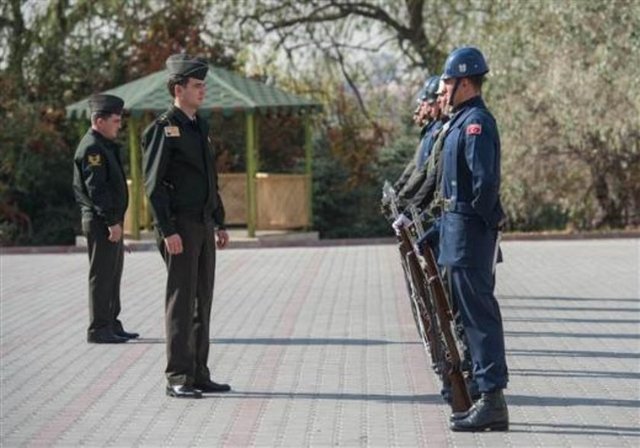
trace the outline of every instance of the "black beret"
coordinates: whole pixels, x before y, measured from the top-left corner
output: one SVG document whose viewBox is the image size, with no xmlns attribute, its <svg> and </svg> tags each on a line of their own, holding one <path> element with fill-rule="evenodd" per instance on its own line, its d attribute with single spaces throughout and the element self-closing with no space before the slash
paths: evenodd
<svg viewBox="0 0 640 448">
<path fill-rule="evenodd" d="M 89 102 L 89 106 L 92 113 L 104 113 L 121 114 L 124 106 L 124 101 L 120 98 L 116 96 L 107 94 L 97 94 L 90 97 Z"/>
<path fill-rule="evenodd" d="M 195 78 L 200 80 L 204 80 L 207 74 L 208 68 L 208 62 L 203 58 L 190 56 L 186 54 L 181 53 L 179 54 L 174 54 L 168 57 L 166 61 L 166 65 L 170 75 L 178 75 Z"/>
</svg>

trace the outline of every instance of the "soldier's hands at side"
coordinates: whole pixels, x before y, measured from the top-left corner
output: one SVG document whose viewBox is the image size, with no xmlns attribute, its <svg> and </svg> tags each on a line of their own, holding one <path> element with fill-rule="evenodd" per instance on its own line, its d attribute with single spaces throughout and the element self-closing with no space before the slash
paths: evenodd
<svg viewBox="0 0 640 448">
<path fill-rule="evenodd" d="M 183 247 L 182 240 L 179 234 L 176 233 L 164 238 L 165 246 L 169 254 L 174 255 L 179 254 L 183 252 Z"/>
<path fill-rule="evenodd" d="M 116 224 L 112 226 L 108 226 L 109 234 L 108 240 L 114 243 L 119 241 L 122 237 L 122 227 L 120 224 Z"/>
<path fill-rule="evenodd" d="M 227 246 L 229 239 L 228 233 L 224 229 L 220 229 L 216 231 L 216 242 L 217 248 L 221 249 Z"/>
</svg>

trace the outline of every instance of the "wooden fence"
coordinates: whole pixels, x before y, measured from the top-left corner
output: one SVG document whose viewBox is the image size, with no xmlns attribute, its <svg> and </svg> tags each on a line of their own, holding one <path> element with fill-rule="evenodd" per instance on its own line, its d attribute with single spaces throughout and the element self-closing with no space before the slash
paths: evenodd
<svg viewBox="0 0 640 448">
<path fill-rule="evenodd" d="M 308 202 L 308 176 L 303 174 L 281 174 L 257 173 L 256 177 L 257 205 L 257 230 L 281 230 L 305 228 L 310 227 L 310 222 Z M 220 173 L 218 177 L 218 184 L 225 208 L 226 214 L 226 224 L 231 225 L 247 225 L 247 186 L 245 173 Z M 139 223 L 144 228 L 149 228 L 150 224 L 147 199 L 143 197 Z M 130 206 L 125 217 L 125 233 L 132 234 Z M 129 182 L 129 192 L 131 195 L 130 180 Z"/>
</svg>

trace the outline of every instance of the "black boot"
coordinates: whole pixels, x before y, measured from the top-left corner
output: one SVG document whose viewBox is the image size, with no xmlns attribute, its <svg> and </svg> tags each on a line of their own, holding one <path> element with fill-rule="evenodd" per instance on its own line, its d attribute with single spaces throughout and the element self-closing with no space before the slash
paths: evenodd
<svg viewBox="0 0 640 448">
<path fill-rule="evenodd" d="M 509 419 L 507 407 L 502 390 L 498 390 L 493 392 L 483 393 L 479 401 L 474 404 L 466 417 L 459 419 L 452 419 L 450 426 L 450 430 L 457 431 L 472 432 L 489 430 L 494 431 L 508 431 Z"/>
<path fill-rule="evenodd" d="M 129 339 L 118 336 L 113 332 L 111 328 L 104 328 L 102 329 L 89 331 L 87 336 L 87 340 L 89 343 L 106 344 L 125 343 Z"/>
</svg>

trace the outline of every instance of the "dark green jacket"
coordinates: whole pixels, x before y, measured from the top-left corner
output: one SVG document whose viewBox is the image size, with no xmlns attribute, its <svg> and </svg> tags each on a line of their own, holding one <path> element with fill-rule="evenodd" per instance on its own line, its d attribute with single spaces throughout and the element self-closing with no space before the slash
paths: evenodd
<svg viewBox="0 0 640 448">
<path fill-rule="evenodd" d="M 74 158 L 74 169 L 73 188 L 76 200 L 80 207 L 84 219 L 90 219 L 98 217 L 105 221 L 106 225 L 111 226 L 123 222 L 128 203 L 128 193 L 126 179 L 120 156 L 120 145 L 106 138 L 93 129 L 89 129 L 78 145 Z"/>
<path fill-rule="evenodd" d="M 155 219 L 155 223 L 162 236 L 167 237 L 177 232 L 173 222 L 176 215 L 188 215 L 206 222 L 213 220 L 218 228 L 224 228 L 225 214 L 223 204 L 219 194 L 214 151 L 209 139 L 209 129 L 206 121 L 199 117 L 193 122 L 177 107 L 172 107 L 155 121 L 143 132 L 142 143 L 144 161 L 145 187 Z"/>
</svg>

